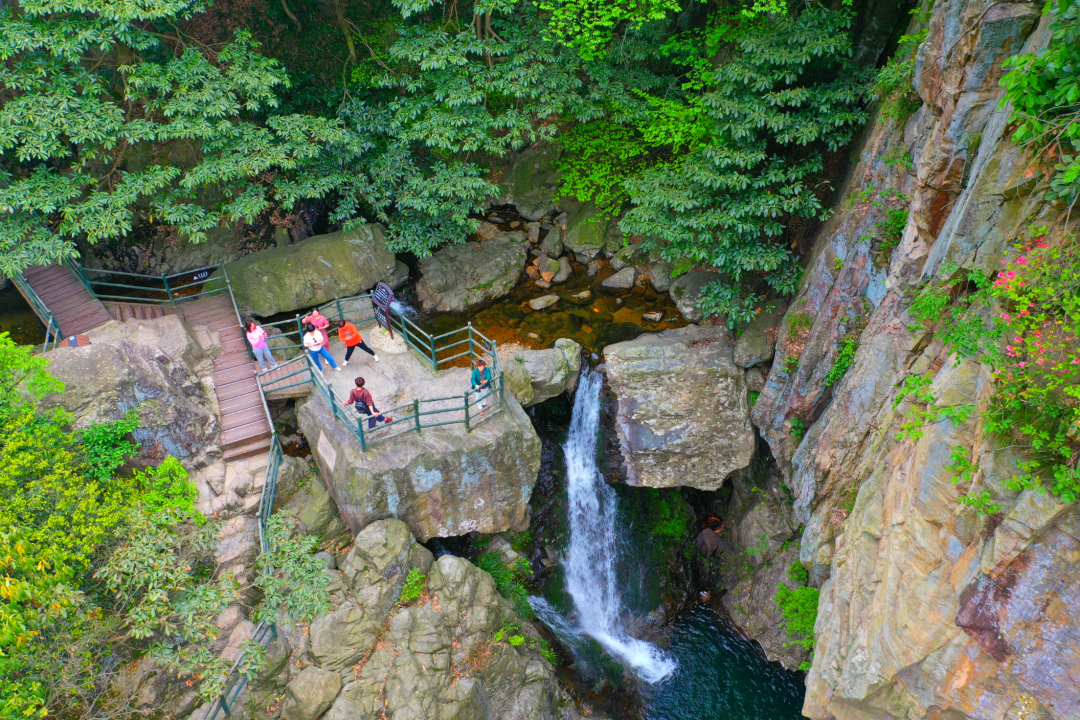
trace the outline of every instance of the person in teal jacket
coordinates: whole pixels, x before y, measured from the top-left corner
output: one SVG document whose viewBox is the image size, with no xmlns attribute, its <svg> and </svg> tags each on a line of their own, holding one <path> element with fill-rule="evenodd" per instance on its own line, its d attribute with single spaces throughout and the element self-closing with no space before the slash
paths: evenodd
<svg viewBox="0 0 1080 720">
<path fill-rule="evenodd" d="M 472 372 L 471 381 L 472 390 L 481 394 L 480 403 L 480 413 L 482 416 L 487 406 L 491 388 L 492 376 L 490 369 L 487 368 L 485 360 L 481 358 L 477 360 L 476 365 Z"/>
</svg>

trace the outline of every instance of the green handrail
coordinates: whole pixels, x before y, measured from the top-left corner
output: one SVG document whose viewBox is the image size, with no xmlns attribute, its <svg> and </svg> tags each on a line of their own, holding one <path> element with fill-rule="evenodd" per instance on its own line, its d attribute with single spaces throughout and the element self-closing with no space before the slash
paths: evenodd
<svg viewBox="0 0 1080 720">
<path fill-rule="evenodd" d="M 44 352 L 48 352 L 57 347 L 62 337 L 62 330 L 56 317 L 21 273 L 12 278 L 13 282 L 27 300 L 34 312 L 45 327 L 45 333 Z"/>
<path fill-rule="evenodd" d="M 72 258 L 64 261 L 94 298 L 100 299 L 143 304 L 156 304 L 173 306 L 202 297 L 219 294 L 226 291 L 232 294 L 230 284 L 190 295 L 178 296 L 177 291 L 206 284 L 206 280 L 199 280 L 179 285 L 169 282 L 176 278 L 196 275 L 201 272 L 224 271 L 223 264 L 202 267 L 168 275 L 151 275 L 96 268 L 86 268 Z M 137 278 L 158 283 L 161 287 L 154 287 L 115 281 L 111 279 L 91 279 L 89 273 L 120 278 Z M 112 294 L 117 291 L 112 289 L 123 289 L 164 295 L 164 298 Z"/>
</svg>

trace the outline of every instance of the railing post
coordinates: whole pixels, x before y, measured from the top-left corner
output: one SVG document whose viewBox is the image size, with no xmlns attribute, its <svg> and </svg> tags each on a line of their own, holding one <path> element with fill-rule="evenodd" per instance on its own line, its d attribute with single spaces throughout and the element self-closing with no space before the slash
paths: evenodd
<svg viewBox="0 0 1080 720">
<path fill-rule="evenodd" d="M 499 390 L 500 406 L 504 405 L 504 373 L 500 370 L 499 379 Z"/>
<path fill-rule="evenodd" d="M 361 446 L 362 452 L 366 452 L 366 443 L 365 432 L 363 426 L 365 417 L 359 413 L 358 414 L 357 426 L 359 432 L 358 434 Z"/>
<path fill-rule="evenodd" d="M 174 301 L 174 299 L 172 291 L 169 285 L 169 281 L 168 276 L 162 276 L 162 279 L 165 286 L 165 290 L 168 298 L 168 301 L 171 305 Z"/>
<path fill-rule="evenodd" d="M 470 367 L 475 365 L 475 359 L 473 335 L 473 327 L 471 321 L 467 324 L 468 330 L 468 344 L 470 363 Z"/>
<path fill-rule="evenodd" d="M 465 428 L 467 433 L 471 432 L 470 424 L 469 407 L 469 400 L 468 391 L 464 395 L 464 408 Z"/>
<path fill-rule="evenodd" d="M 340 298 L 336 298 L 336 303 L 338 314 L 338 321 L 344 321 L 344 316 L 343 312 Z"/>
<path fill-rule="evenodd" d="M 434 336 L 429 334 L 429 345 L 431 354 L 433 371 L 438 372 L 438 363 L 436 353 Z"/>
<path fill-rule="evenodd" d="M 414 415 L 416 432 L 421 433 L 421 427 L 419 409 L 419 399 L 415 398 L 413 404 Z"/>
</svg>

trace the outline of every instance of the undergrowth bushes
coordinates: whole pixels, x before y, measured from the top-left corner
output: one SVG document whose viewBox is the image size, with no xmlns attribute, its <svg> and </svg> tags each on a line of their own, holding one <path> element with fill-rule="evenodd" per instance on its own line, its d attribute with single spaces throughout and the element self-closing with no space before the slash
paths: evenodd
<svg viewBox="0 0 1080 720">
<path fill-rule="evenodd" d="M 476 566 L 490 574 L 501 594 L 513 603 L 519 615 L 524 618 L 530 619 L 534 617 L 532 609 L 528 602 L 529 593 L 523 582 L 532 574 L 527 560 L 522 557 L 512 564 L 505 563 L 497 552 L 486 552 L 477 559 Z"/>
<path fill-rule="evenodd" d="M 820 591 L 816 588 L 807 585 L 809 579 L 808 572 L 797 562 L 790 565 L 787 575 L 793 587 L 783 582 L 779 583 L 774 598 L 774 602 L 781 612 L 783 619 L 785 632 L 793 640 L 789 643 L 801 646 L 812 653 L 815 643 L 814 626 L 816 621 Z M 812 658 L 799 665 L 799 670 L 808 671 L 812 663 Z"/>
<path fill-rule="evenodd" d="M 38 399 L 51 392 L 62 392 L 64 386 L 45 371 L 48 362 L 0 335 L 0 718 L 81 718 L 92 707 L 96 716 L 118 720 L 135 714 L 131 698 L 111 681 L 118 665 L 146 656 L 207 699 L 221 692 L 233 663 L 215 652 L 218 614 L 249 590 L 218 567 L 215 555 L 219 527 L 196 510 L 197 489 L 175 457 L 129 476 L 120 471 L 137 446 L 128 435 L 139 424 L 134 412 L 117 421 L 96 424 L 76 435 L 69 430 L 73 418 L 61 409 L 39 408 Z M 264 600 L 254 614 L 260 619 L 272 617 L 282 605 L 296 618 L 309 618 L 326 606 L 324 565 L 312 555 L 314 538 L 291 538 L 288 519 L 275 515 L 268 529 L 274 550 L 260 557 L 255 583 Z M 255 672 L 262 658 L 259 652 L 247 653 L 241 672 Z"/>
</svg>

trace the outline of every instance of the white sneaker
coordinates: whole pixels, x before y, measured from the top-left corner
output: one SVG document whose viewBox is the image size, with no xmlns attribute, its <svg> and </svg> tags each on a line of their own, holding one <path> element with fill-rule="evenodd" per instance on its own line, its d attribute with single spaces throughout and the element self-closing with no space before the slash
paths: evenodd
<svg viewBox="0 0 1080 720">
<path fill-rule="evenodd" d="M 376 353 L 373 357 L 375 362 L 379 362 L 379 358 L 377 354 Z"/>
<path fill-rule="evenodd" d="M 340 367 L 335 368 L 336 371 L 341 372 L 342 370 L 343 369 L 339 366 Z"/>
<path fill-rule="evenodd" d="M 349 362 L 350 361 L 344 360 L 342 364 L 344 366 L 348 366 Z"/>
<path fill-rule="evenodd" d="M 271 367 L 271 369 L 274 369 L 278 367 L 278 365 L 277 363 L 273 363 Z"/>
</svg>

